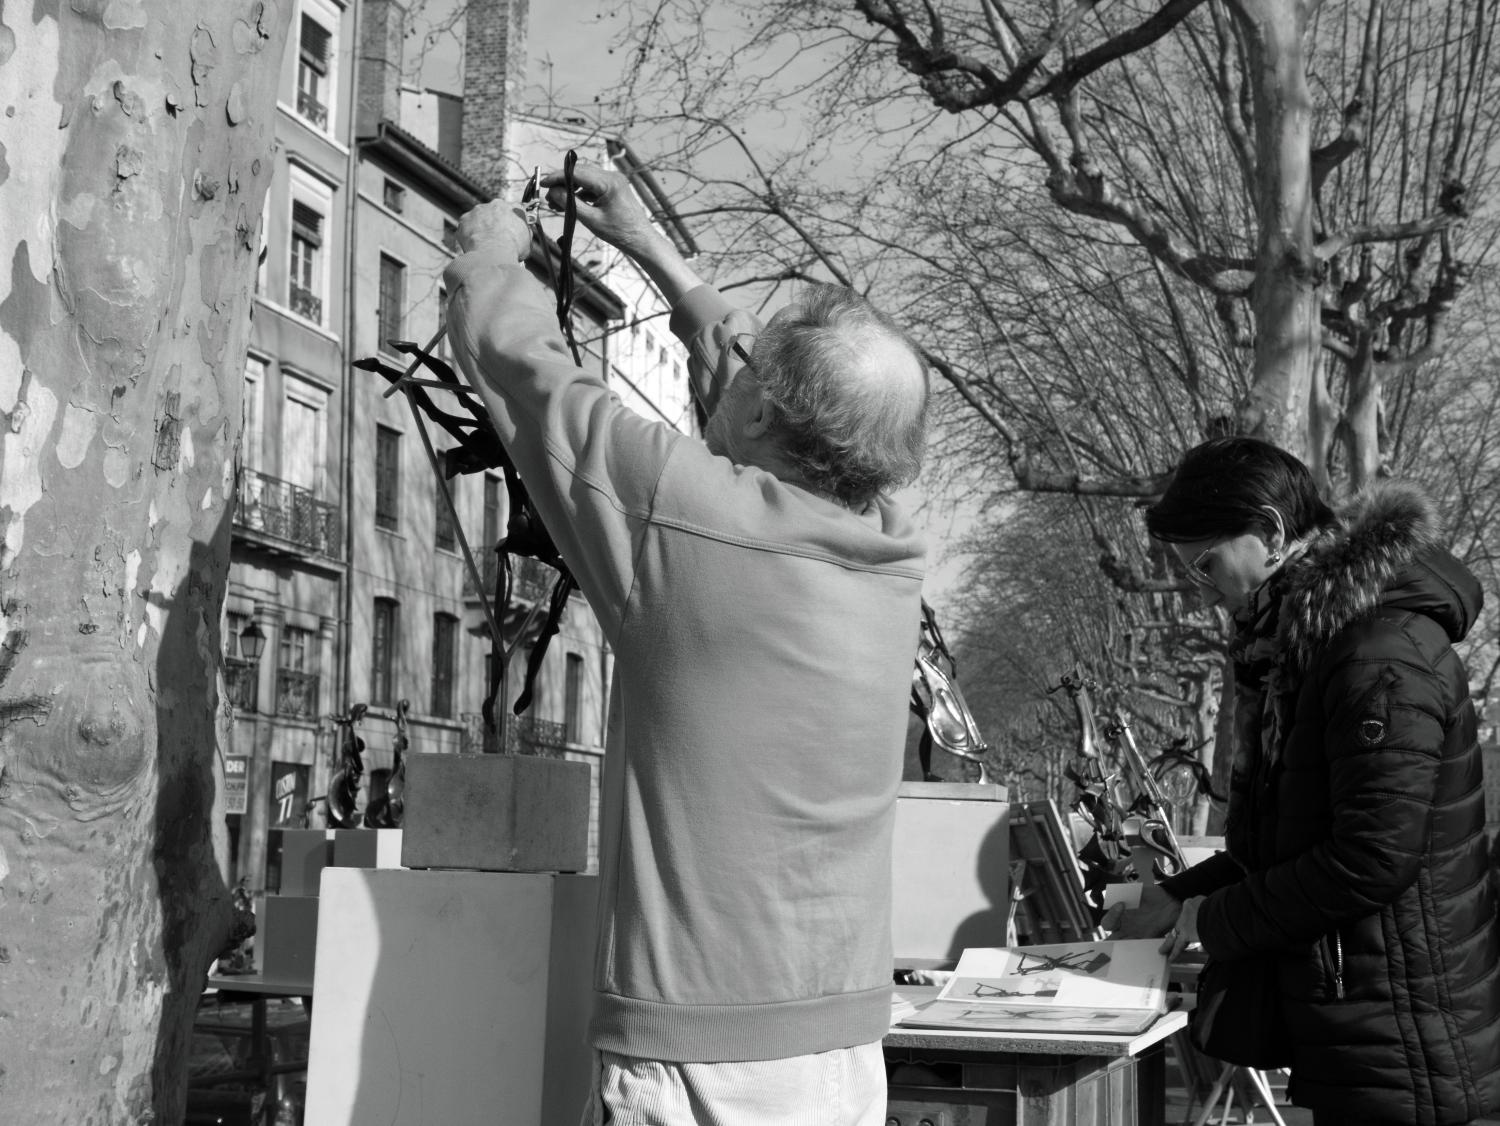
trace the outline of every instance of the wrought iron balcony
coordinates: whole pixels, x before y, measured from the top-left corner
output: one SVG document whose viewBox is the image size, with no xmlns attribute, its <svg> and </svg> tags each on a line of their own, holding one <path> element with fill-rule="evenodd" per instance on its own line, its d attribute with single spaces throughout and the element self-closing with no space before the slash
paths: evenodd
<svg viewBox="0 0 1500 1126">
<path fill-rule="evenodd" d="M 317 714 L 319 674 L 286 669 L 277 669 L 276 715 L 310 719 Z"/>
<path fill-rule="evenodd" d="M 258 710 L 258 663 L 227 655 L 224 659 L 227 701 L 236 711 L 252 713 Z"/>
<path fill-rule="evenodd" d="M 506 716 L 505 753 L 559 758 L 568 745 L 565 724 L 524 715 L 519 717 Z M 465 727 L 461 739 L 461 751 L 465 753 L 481 753 L 487 746 L 482 718 L 479 713 L 464 713 L 460 718 Z"/>
<path fill-rule="evenodd" d="M 513 557 L 511 561 L 512 567 L 512 599 L 535 603 L 549 597 L 557 579 L 557 572 L 546 565 L 529 558 Z M 488 550 L 478 560 L 484 585 L 484 594 L 488 597 L 494 594 L 498 565 L 498 555 L 492 550 Z M 477 598 L 472 577 L 465 568 L 464 593 L 467 598 Z"/>
<path fill-rule="evenodd" d="M 567 744 L 565 724 L 524 715 L 517 717 L 509 717 L 506 732 L 507 750 L 512 753 L 545 757 L 560 757 Z"/>
<path fill-rule="evenodd" d="M 298 90 L 297 97 L 297 110 L 299 115 L 318 128 L 326 131 L 328 122 L 328 108 L 311 94 L 304 90 Z"/>
<path fill-rule="evenodd" d="M 312 491 L 256 471 L 241 468 L 234 522 L 239 526 L 289 543 L 312 553 L 335 559 L 340 558 L 339 535 L 339 506 L 316 499 Z"/>
<path fill-rule="evenodd" d="M 289 284 L 289 306 L 297 314 L 317 324 L 322 325 L 322 303 L 321 299 L 308 290 L 293 284 Z"/>
</svg>

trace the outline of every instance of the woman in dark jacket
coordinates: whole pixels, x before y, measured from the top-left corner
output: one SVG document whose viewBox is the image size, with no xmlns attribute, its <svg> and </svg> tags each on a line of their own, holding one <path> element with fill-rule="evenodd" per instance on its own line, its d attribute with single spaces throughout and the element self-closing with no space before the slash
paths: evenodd
<svg viewBox="0 0 1500 1126">
<path fill-rule="evenodd" d="M 1153 536 L 1170 544 L 1208 601 L 1234 614 L 1235 742 L 1225 851 L 1153 889 L 1113 936 L 1174 935 L 1177 945 L 1197 940 L 1216 962 L 1272 955 L 1290 1054 L 1292 1102 L 1312 1108 L 1317 1125 L 1390 1123 L 1405 1126 L 1457 1126 L 1500 1114 L 1500 924 L 1486 850 L 1480 750 L 1466 670 L 1451 645 L 1464 637 L 1483 604 L 1478 582 L 1440 543 L 1432 506 L 1412 487 L 1383 484 L 1337 516 L 1322 503 L 1303 463 L 1262 441 L 1230 437 L 1207 442 L 1186 454 L 1167 491 L 1146 515 Z"/>
</svg>

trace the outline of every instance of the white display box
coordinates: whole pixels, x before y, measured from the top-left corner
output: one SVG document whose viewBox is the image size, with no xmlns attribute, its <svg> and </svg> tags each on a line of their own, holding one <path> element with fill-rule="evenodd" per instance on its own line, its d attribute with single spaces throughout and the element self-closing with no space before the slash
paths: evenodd
<svg viewBox="0 0 1500 1126">
<path fill-rule="evenodd" d="M 893 849 L 892 949 L 897 968 L 950 967 L 965 948 L 1005 945 L 1009 897 L 1009 807 L 1004 786 L 987 784 L 902 782 L 897 801 Z"/>
<path fill-rule="evenodd" d="M 553 899 L 552 875 L 336 867 L 325 870 L 322 883 L 305 1120 L 318 1126 L 494 1126 L 499 1122 L 520 1126 L 541 1123 Z M 583 1104 L 575 1102 L 574 1123 Z"/>
</svg>

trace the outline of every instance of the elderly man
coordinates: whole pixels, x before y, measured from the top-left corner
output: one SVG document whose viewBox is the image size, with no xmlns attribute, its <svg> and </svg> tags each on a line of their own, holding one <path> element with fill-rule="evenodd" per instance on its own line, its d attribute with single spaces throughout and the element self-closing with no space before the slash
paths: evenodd
<svg viewBox="0 0 1500 1126">
<path fill-rule="evenodd" d="M 880 1043 L 890 1016 L 890 846 L 919 616 L 924 544 L 885 492 L 915 475 L 922 451 L 928 390 L 924 364 L 892 321 L 847 290 L 819 286 L 764 325 L 728 307 L 652 227 L 620 176 L 587 166 L 576 169 L 582 223 L 641 262 L 674 306 L 672 327 L 689 347 L 694 385 L 710 415 L 704 442 L 627 411 L 599 378 L 568 361 L 548 293 L 520 264 L 531 242 L 521 217 L 501 204 L 484 205 L 462 220 L 459 257 L 447 270 L 452 345 L 617 655 L 603 783 L 599 925 L 590 1038 L 598 1067 L 585 1123 L 740 1126 L 884 1126 L 885 1082 Z"/>
</svg>

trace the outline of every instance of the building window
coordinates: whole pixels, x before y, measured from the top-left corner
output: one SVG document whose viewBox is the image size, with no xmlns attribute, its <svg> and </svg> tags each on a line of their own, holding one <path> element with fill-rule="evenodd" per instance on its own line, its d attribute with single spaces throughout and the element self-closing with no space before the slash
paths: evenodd
<svg viewBox="0 0 1500 1126">
<path fill-rule="evenodd" d="M 389 179 L 385 179 L 383 187 L 383 201 L 386 208 L 398 214 L 403 213 L 406 194 L 405 190 L 401 185 Z"/>
<path fill-rule="evenodd" d="M 439 287 L 438 294 L 438 330 L 446 330 L 447 322 L 447 300 L 448 294 L 445 287 Z M 451 351 L 448 337 L 445 332 L 438 340 L 433 350 L 435 355 L 442 359 L 451 360 Z"/>
<path fill-rule="evenodd" d="M 318 712 L 318 676 L 316 670 L 315 631 L 291 626 L 281 628 L 278 649 L 277 689 L 277 715 L 310 718 Z"/>
<path fill-rule="evenodd" d="M 282 413 L 281 460 L 280 476 L 288 483 L 307 493 L 309 499 L 322 495 L 326 466 L 328 393 L 307 381 L 294 376 L 284 368 Z"/>
<path fill-rule="evenodd" d="M 580 744 L 583 740 L 583 697 L 584 659 L 582 655 L 570 652 L 566 656 L 565 679 L 565 716 L 564 720 L 566 741 L 573 744 Z"/>
<path fill-rule="evenodd" d="M 451 614 L 439 613 L 434 615 L 433 631 L 431 713 L 436 716 L 451 718 L 454 714 L 454 687 L 458 629 L 458 619 Z"/>
<path fill-rule="evenodd" d="M 321 276 L 322 232 L 323 216 L 314 208 L 298 199 L 292 202 L 292 229 L 290 251 L 289 305 L 294 312 L 318 324 L 322 324 Z"/>
<path fill-rule="evenodd" d="M 297 91 L 297 113 L 319 129 L 326 131 L 329 126 L 328 104 L 331 86 L 329 69 L 332 56 L 332 31 L 307 14 L 302 14 L 300 22 Z"/>
<path fill-rule="evenodd" d="M 383 253 L 380 257 L 378 311 L 379 349 L 390 351 L 390 342 L 403 339 L 402 316 L 405 294 L 405 265 Z"/>
<path fill-rule="evenodd" d="M 240 637 L 252 620 L 251 615 L 229 612 L 226 615 L 226 631 L 224 641 L 226 694 L 229 702 L 235 710 L 243 712 L 255 712 L 257 708 L 257 663 L 246 658 L 241 648 Z"/>
<path fill-rule="evenodd" d="M 399 603 L 393 599 L 375 598 L 374 603 L 371 667 L 371 704 L 378 706 L 393 706 L 396 696 L 396 675 L 395 664 L 399 648 Z"/>
<path fill-rule="evenodd" d="M 375 453 L 375 527 L 393 531 L 399 528 L 399 500 L 401 433 L 385 426 L 377 426 L 377 437 Z"/>
<path fill-rule="evenodd" d="M 442 225 L 442 245 L 451 252 L 458 253 L 458 224 L 445 218 Z"/>
<path fill-rule="evenodd" d="M 458 549 L 457 525 L 447 498 L 443 494 L 444 482 L 434 480 L 435 526 L 435 546 L 439 549 L 455 553 Z M 459 479 L 455 477 L 446 482 L 455 506 L 458 502 L 458 485 Z"/>
<path fill-rule="evenodd" d="M 501 514 L 500 491 L 501 482 L 499 478 L 488 474 L 483 478 L 483 513 L 481 553 L 481 568 L 483 575 L 485 591 L 492 591 L 495 587 L 498 564 L 497 547 L 501 535 L 500 522 Z"/>
<path fill-rule="evenodd" d="M 242 429 L 239 460 L 241 467 L 252 472 L 259 471 L 262 465 L 262 454 L 264 446 L 263 420 L 264 416 L 263 390 L 266 382 L 267 366 L 265 362 L 253 356 L 247 356 L 242 401 Z"/>
</svg>

